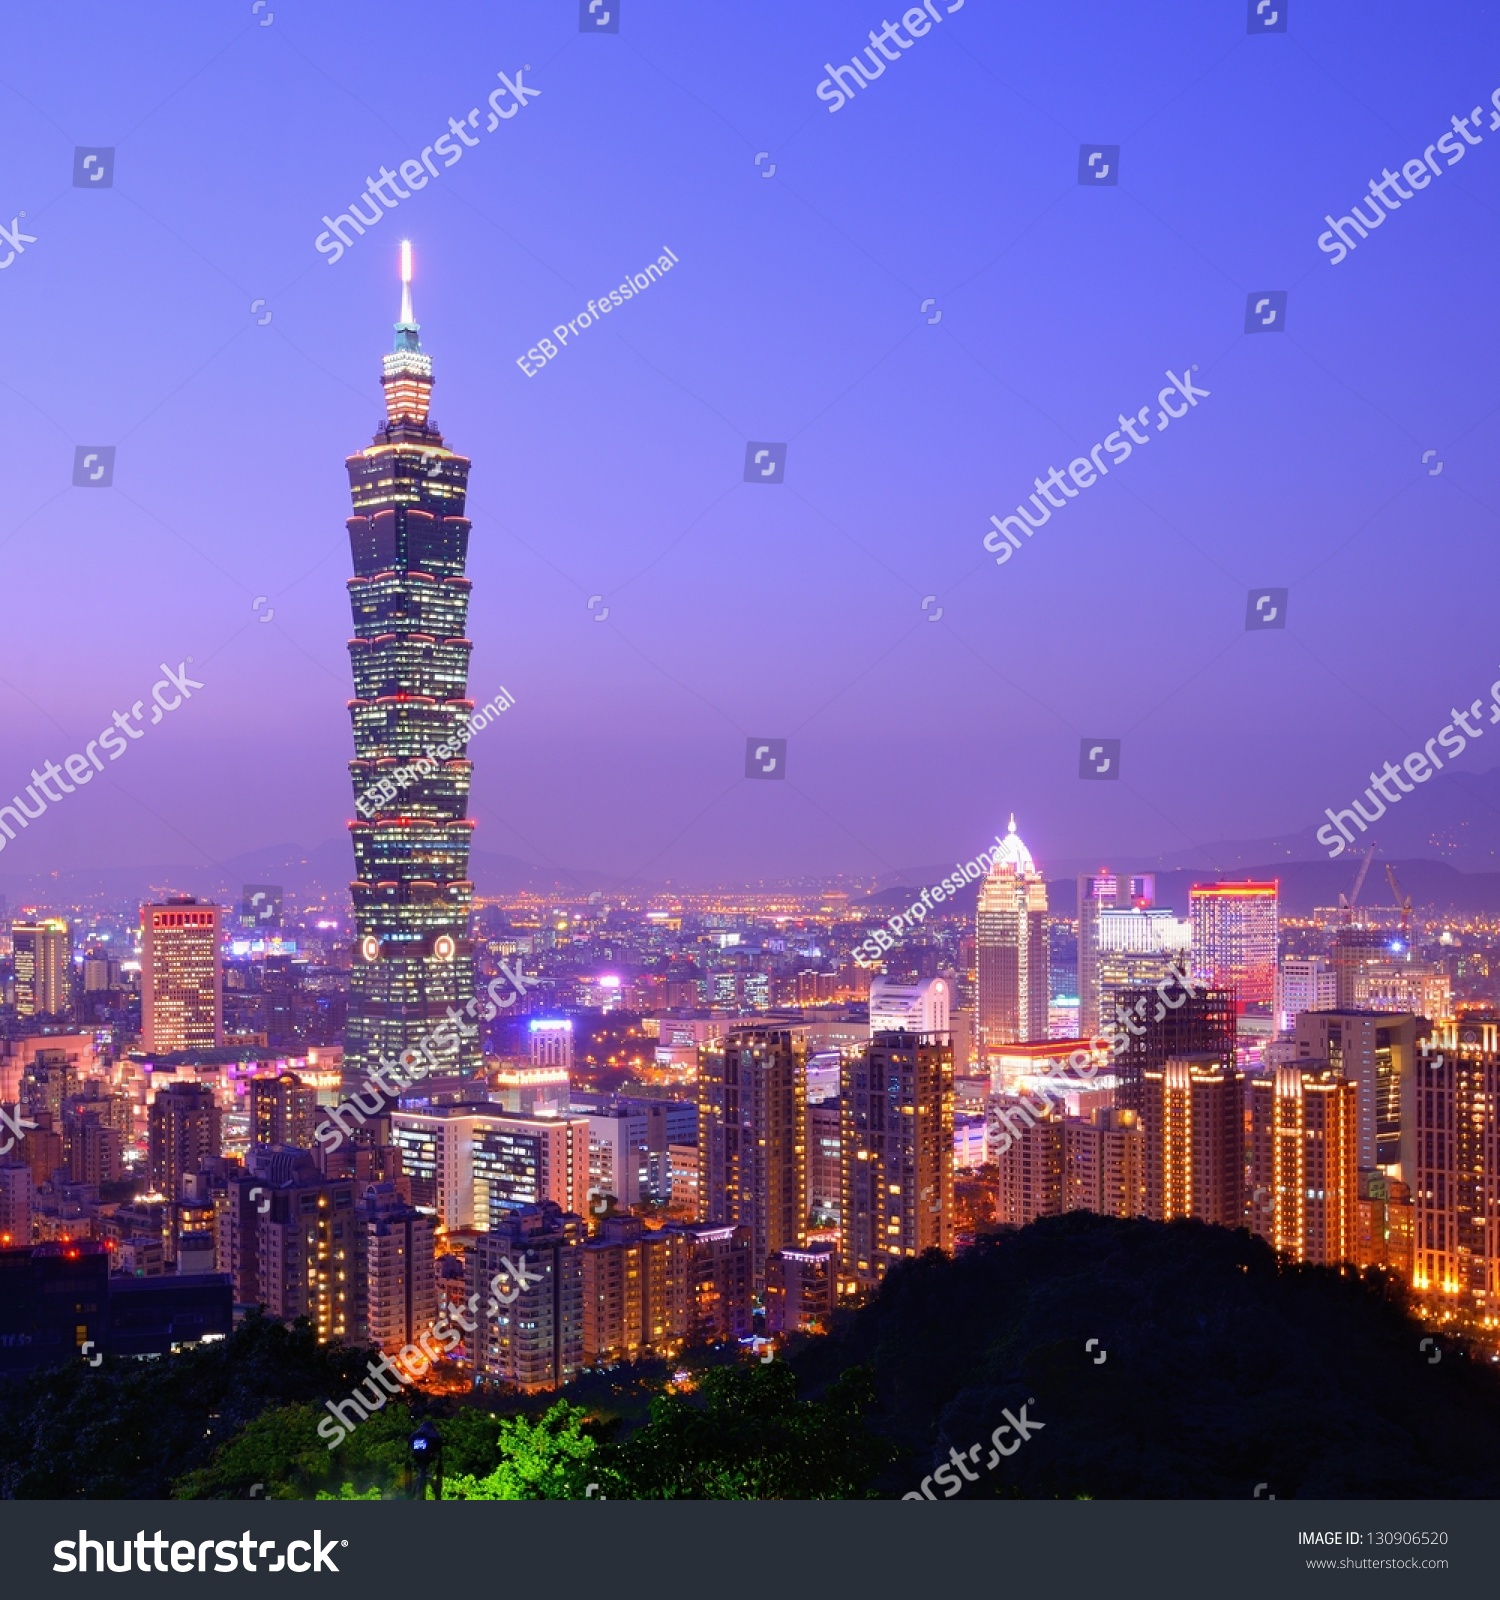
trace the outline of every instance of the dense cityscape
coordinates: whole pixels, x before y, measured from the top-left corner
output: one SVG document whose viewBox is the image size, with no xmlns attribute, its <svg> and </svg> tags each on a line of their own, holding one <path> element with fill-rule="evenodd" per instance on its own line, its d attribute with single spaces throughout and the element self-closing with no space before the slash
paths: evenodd
<svg viewBox="0 0 1500 1600">
<path fill-rule="evenodd" d="M 1250 1230 L 1289 1264 L 1376 1270 L 1404 1288 L 1420 1316 L 1489 1354 L 1500 1275 L 1494 1148 L 1500 1124 L 1500 1000 L 1491 977 L 1497 929 L 1417 913 L 1388 863 L 1389 909 L 1372 907 L 1369 850 L 1336 905 L 1284 917 L 1275 879 L 1198 882 L 1181 908 L 1157 903 L 1156 875 L 1106 869 L 1050 883 L 1011 815 L 988 848 L 937 883 L 883 891 L 842 881 L 757 891 L 476 895 L 469 874 L 469 736 L 484 724 L 467 692 L 467 462 L 428 421 L 433 372 L 413 311 L 411 251 L 403 244 L 401 312 L 382 373 L 387 415 L 372 444 L 351 456 L 353 903 L 248 883 L 233 906 L 180 890 L 119 910 L 41 903 L 6 908 L 0 1163 L 0 1374 L 18 1377 L 73 1363 L 174 1358 L 230 1337 L 251 1317 L 308 1329 L 319 1344 L 378 1352 L 366 1384 L 326 1399 L 317 1432 L 331 1451 L 396 1393 L 543 1396 L 624 1365 L 719 1348 L 761 1365 L 875 1295 L 892 1268 L 1071 1213 Z"/>
</svg>

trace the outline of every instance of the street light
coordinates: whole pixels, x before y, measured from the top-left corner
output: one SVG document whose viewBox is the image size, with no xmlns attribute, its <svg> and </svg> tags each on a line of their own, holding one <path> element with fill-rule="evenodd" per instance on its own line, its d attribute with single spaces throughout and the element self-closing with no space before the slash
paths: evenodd
<svg viewBox="0 0 1500 1600">
<path fill-rule="evenodd" d="M 433 1499 L 443 1499 L 442 1437 L 432 1422 L 428 1419 L 409 1438 L 408 1452 L 409 1471 L 407 1483 L 411 1484 L 411 1471 L 415 1472 L 415 1485 L 410 1494 L 410 1498 L 427 1499 L 427 1476 L 432 1475 L 434 1490 Z"/>
</svg>

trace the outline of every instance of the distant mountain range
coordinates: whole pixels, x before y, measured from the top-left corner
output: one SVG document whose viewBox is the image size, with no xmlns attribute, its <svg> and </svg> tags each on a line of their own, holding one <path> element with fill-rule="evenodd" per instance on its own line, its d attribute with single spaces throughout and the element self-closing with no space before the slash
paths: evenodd
<svg viewBox="0 0 1500 1600">
<path fill-rule="evenodd" d="M 1500 767 L 1486 773 L 1441 773 L 1388 810 L 1370 832 L 1332 861 L 1315 835 L 1323 819 L 1296 833 L 1247 841 L 1219 841 L 1146 859 L 1114 857 L 1045 861 L 1052 909 L 1065 913 L 1074 908 L 1076 875 L 1107 864 L 1119 872 L 1156 872 L 1159 902 L 1185 910 L 1190 883 L 1224 877 L 1279 878 L 1284 909 L 1295 915 L 1329 904 L 1351 888 L 1363 854 L 1374 844 L 1378 852 L 1361 895 L 1362 904 L 1388 905 L 1392 898 L 1382 867 L 1389 860 L 1416 907 L 1439 913 L 1500 913 L 1500 772 Z M 234 905 L 244 883 L 280 883 L 293 903 L 343 902 L 353 865 L 349 840 L 341 834 L 309 850 L 289 843 L 248 852 L 213 868 L 175 864 L 0 876 L 0 890 L 15 904 L 119 906 L 171 892 L 188 892 Z M 476 849 L 470 863 L 478 894 L 489 896 L 522 892 L 571 894 L 618 891 L 619 877 L 587 868 L 538 866 L 508 855 Z M 954 870 L 952 860 L 879 876 L 866 903 L 900 910 L 924 887 L 937 883 Z M 971 909 L 977 891 L 972 885 L 951 903 Z M 1330 800 L 1336 809 L 1348 804 L 1348 796 Z"/>
</svg>

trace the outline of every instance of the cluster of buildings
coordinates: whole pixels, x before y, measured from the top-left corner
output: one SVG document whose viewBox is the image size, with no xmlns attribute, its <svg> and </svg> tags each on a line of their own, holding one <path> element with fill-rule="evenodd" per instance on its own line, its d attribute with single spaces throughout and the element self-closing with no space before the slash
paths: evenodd
<svg viewBox="0 0 1500 1600">
<path fill-rule="evenodd" d="M 1389 1266 L 1425 1295 L 1485 1318 L 1500 1288 L 1499 1037 L 1486 931 L 1443 937 L 1418 960 L 1409 924 L 1339 906 L 1305 920 L 1283 918 L 1274 881 L 1195 884 L 1184 916 L 1157 903 L 1154 877 L 1097 871 L 1077 879 L 1075 904 L 1059 908 L 1012 818 L 968 912 L 942 907 L 893 942 L 875 976 L 856 957 L 883 908 L 828 883 L 729 895 L 478 899 L 470 878 L 467 458 L 450 449 L 428 415 L 434 373 L 411 312 L 408 257 L 400 320 L 382 372 L 386 414 L 371 444 L 350 457 L 352 793 L 376 798 L 351 819 L 352 917 L 332 898 L 287 914 L 277 885 L 246 885 L 234 928 L 217 903 L 181 895 L 143 906 L 130 928 L 91 912 L 13 920 L 0 974 L 0 1373 L 84 1354 L 152 1354 L 225 1333 L 248 1310 L 310 1321 L 322 1339 L 422 1349 L 439 1322 L 464 1336 L 426 1380 L 552 1389 L 592 1366 L 824 1326 L 835 1307 L 871 1292 L 896 1262 L 1070 1209 L 1250 1227 L 1295 1261 Z M 403 1082 L 378 1075 L 419 1056 L 424 1069 Z"/>
</svg>

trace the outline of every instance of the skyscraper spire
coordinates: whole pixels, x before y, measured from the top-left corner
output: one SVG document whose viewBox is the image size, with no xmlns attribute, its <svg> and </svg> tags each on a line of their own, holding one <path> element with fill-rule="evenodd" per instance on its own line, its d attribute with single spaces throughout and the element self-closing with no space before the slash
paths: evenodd
<svg viewBox="0 0 1500 1600">
<path fill-rule="evenodd" d="M 400 246 L 400 270 L 402 285 L 401 309 L 398 327 L 416 329 L 411 299 L 412 261 L 411 244 L 409 240 L 402 240 Z"/>
<path fill-rule="evenodd" d="M 401 240 L 400 245 L 400 271 L 402 286 L 400 319 L 396 325 L 392 352 L 384 357 L 382 380 L 385 388 L 388 420 L 393 426 L 408 422 L 420 427 L 426 427 L 432 383 L 431 357 L 422 351 L 418 325 L 414 319 L 411 298 L 412 254 L 410 240 Z"/>
</svg>

